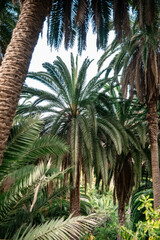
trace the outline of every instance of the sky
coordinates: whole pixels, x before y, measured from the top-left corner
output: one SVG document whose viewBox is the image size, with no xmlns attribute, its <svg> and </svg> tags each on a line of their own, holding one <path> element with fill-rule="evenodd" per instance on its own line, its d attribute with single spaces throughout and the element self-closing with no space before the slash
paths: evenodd
<svg viewBox="0 0 160 240">
<path fill-rule="evenodd" d="M 32 58 L 29 69 L 30 73 L 32 71 L 34 72 L 43 71 L 42 63 L 47 62 L 53 63 L 53 62 L 56 58 L 56 56 L 60 56 L 64 62 L 65 62 L 69 69 L 70 69 L 70 53 L 72 52 L 75 58 L 78 52 L 77 49 L 76 41 L 74 46 L 72 49 L 68 49 L 68 51 L 65 50 L 63 44 L 62 45 L 58 51 L 53 48 L 51 52 L 50 46 L 47 46 L 47 40 L 46 36 L 47 30 L 47 25 L 45 21 L 44 25 L 43 32 L 43 37 L 39 36 L 39 39 L 32 56 Z M 93 76 L 95 76 L 97 72 L 97 62 L 100 58 L 103 53 L 102 49 L 97 51 L 96 44 L 96 35 L 93 35 L 91 27 L 90 26 L 87 38 L 87 47 L 86 51 L 83 51 L 81 56 L 79 56 L 78 61 L 79 67 L 80 67 L 85 58 L 88 56 L 90 60 L 94 59 L 94 60 L 89 67 L 87 77 L 89 81 Z M 114 37 L 114 33 L 112 32 L 109 37 L 109 41 L 108 42 L 110 43 Z M 31 84 L 33 87 L 33 80 L 31 83 L 31 80 L 27 80 L 27 84 L 30 86 Z"/>
</svg>

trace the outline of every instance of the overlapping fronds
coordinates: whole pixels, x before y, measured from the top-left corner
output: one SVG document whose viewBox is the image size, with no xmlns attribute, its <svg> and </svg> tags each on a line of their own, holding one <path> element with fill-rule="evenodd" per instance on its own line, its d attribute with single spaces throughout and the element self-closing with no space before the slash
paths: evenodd
<svg viewBox="0 0 160 240">
<path fill-rule="evenodd" d="M 48 63 L 42 64 L 48 72 L 30 73 L 28 76 L 44 84 L 52 91 L 46 93 L 35 89 L 35 95 L 37 98 L 33 104 L 34 108 L 31 108 L 31 113 L 35 113 L 36 109 L 42 111 L 43 107 L 41 103 L 45 100 L 44 112 L 47 113 L 47 106 L 48 108 L 48 115 L 42 118 L 45 122 L 45 132 L 51 132 L 60 136 L 68 142 L 70 146 L 69 162 L 74 166 L 74 180 L 76 179 L 77 173 L 77 164 L 79 160 L 82 165 L 82 170 L 89 182 L 91 182 L 92 170 L 94 166 L 97 177 L 100 173 L 106 185 L 107 184 L 108 174 L 108 166 L 106 150 L 106 145 L 109 143 L 114 145 L 116 151 L 120 154 L 127 149 L 128 143 L 128 139 L 122 125 L 116 119 L 116 117 L 107 111 L 107 115 L 105 115 L 105 120 L 100 117 L 98 118 L 98 114 L 94 106 L 99 93 L 103 89 L 108 79 L 101 77 L 105 70 L 100 72 L 87 83 L 86 84 L 87 71 L 91 63 L 91 62 L 87 57 L 78 71 L 78 57 L 74 58 L 71 53 L 71 71 L 69 71 L 66 65 L 61 58 L 58 57 L 56 61 L 52 64 Z M 27 101 L 34 96 L 34 89 L 25 86 L 22 95 Z M 54 97 L 51 97 L 53 91 L 53 96 L 57 96 L 57 100 L 54 101 Z M 61 106 L 57 104 L 57 102 L 61 102 Z M 26 111 L 24 104 L 24 113 Z M 113 111 L 113 113 L 115 108 L 111 107 Z M 21 113 L 23 108 L 20 108 Z"/>
<path fill-rule="evenodd" d="M 7 174 L 20 168 L 28 164 L 35 163 L 39 159 L 43 157 L 51 155 L 55 157 L 64 155 L 63 154 L 67 151 L 67 147 L 65 143 L 61 140 L 54 136 L 39 136 L 43 126 L 42 120 L 38 116 L 34 118 L 28 117 L 30 118 L 20 118 L 17 123 L 16 122 L 13 128 L 12 128 L 10 136 L 8 141 L 8 145 L 6 150 L 4 154 L 4 159 L 3 164 L 0 168 L 0 181 Z"/>
<path fill-rule="evenodd" d="M 93 26 L 93 30 L 97 35 L 97 48 L 105 49 L 107 45 L 108 35 L 112 25 L 111 20 L 114 22 L 114 27 L 117 39 L 120 41 L 129 34 L 130 30 L 130 24 L 132 26 L 132 21 L 130 21 L 129 13 L 132 9 L 138 14 L 137 19 L 138 19 L 140 28 L 152 27 L 156 23 L 159 16 L 159 4 L 158 0 L 151 1 L 152 3 L 148 0 L 146 1 L 142 0 L 138 1 L 112 0 L 99 0 L 101 1 L 94 0 L 90 1 L 84 0 L 74 0 L 67 1 L 67 4 L 61 1 L 57 0 L 58 1 L 51 1 L 50 13 L 48 19 L 48 42 L 51 47 L 59 48 L 64 37 L 64 44 L 66 48 L 72 47 L 75 41 L 75 37 L 77 34 L 78 44 L 78 48 L 80 55 L 86 48 L 86 41 L 89 24 L 90 20 Z M 113 14 L 113 20 L 111 19 Z"/>
<path fill-rule="evenodd" d="M 112 140 L 116 148 L 118 154 L 121 154 L 122 150 L 122 146 L 121 135 L 120 133 L 111 122 L 107 121 L 103 119 L 102 121 L 102 119 L 98 119 L 98 125 L 102 132 L 103 130 Z"/>
<path fill-rule="evenodd" d="M 0 204 L 0 224 L 3 224 L 9 222 L 7 221 L 12 221 L 12 218 L 14 214 L 26 204 L 33 198 L 32 207 L 30 205 L 30 210 L 31 212 L 33 207 L 36 201 L 39 189 L 47 185 L 48 182 L 54 179 L 59 175 L 62 173 L 53 173 L 52 175 L 46 176 L 47 173 L 49 169 L 50 165 L 49 163 L 46 167 L 43 162 L 42 163 L 35 167 L 29 175 L 25 177 L 8 191 L 5 195 L 5 197 L 1 199 Z"/>
<path fill-rule="evenodd" d="M 21 239 L 25 240 L 32 239 L 42 239 L 49 240 L 53 239 L 60 240 L 78 239 L 82 236 L 87 232 L 92 230 L 101 220 L 103 216 L 93 214 L 86 217 L 82 216 L 76 217 L 72 217 L 72 214 L 69 218 L 65 220 L 63 218 L 55 220 L 52 220 L 41 225 L 36 227 L 32 227 L 32 228 L 28 227 L 24 232 L 21 237 L 15 236 L 14 240 L 15 239 Z"/>
<path fill-rule="evenodd" d="M 115 41 L 110 45 L 115 48 L 111 49 L 109 48 L 99 62 L 99 67 L 101 67 L 103 63 L 107 58 L 105 58 L 114 52 L 114 51 L 118 51 L 116 55 L 114 56 L 112 61 L 113 63 L 113 68 L 116 79 L 118 75 L 121 74 L 122 92 L 123 90 L 124 97 L 128 97 L 129 95 L 132 100 L 136 90 L 138 98 L 139 98 L 140 102 L 144 102 L 145 99 L 149 103 L 152 97 L 158 90 L 159 77 L 158 73 L 159 55 L 158 51 L 155 49 L 159 49 L 159 41 L 160 37 L 158 29 L 158 20 L 149 27 L 144 27 L 141 29 L 139 29 L 138 25 L 135 23 L 128 37 L 124 39 L 123 43 L 120 46 L 121 50 L 117 48 L 117 45 L 115 45 Z"/>
<path fill-rule="evenodd" d="M 129 198 L 134 184 L 138 187 L 141 179 L 142 173 L 142 166 L 145 162 L 146 167 L 148 165 L 149 159 L 143 149 L 148 145 L 148 141 L 147 134 L 145 114 L 146 114 L 146 109 L 140 105 L 137 99 L 131 100 L 122 98 L 122 94 L 119 86 L 112 87 L 108 82 L 106 88 L 106 93 L 105 91 L 98 96 L 99 103 L 97 106 L 97 112 L 104 117 L 102 119 L 107 119 L 110 123 L 109 131 L 113 131 L 111 136 L 106 143 L 106 151 L 107 159 L 109 163 L 109 174 L 114 175 L 115 183 L 115 195 L 121 203 L 127 202 Z M 120 150 L 122 151 L 118 152 L 118 145 L 114 144 L 113 146 L 113 141 L 117 142 L 119 138 L 121 146 Z M 105 143 L 107 131 L 103 131 L 103 133 L 101 133 L 101 137 Z M 112 129 L 112 123 L 118 134 L 117 136 Z"/>
<path fill-rule="evenodd" d="M 105 48 L 107 43 L 111 14 L 112 5 L 110 1 L 106 1 L 102 0 L 97 2 L 93 0 L 93 1 L 80 0 L 72 1 L 74 0 L 67 1 L 67 4 L 61 1 L 52 1 L 50 9 L 50 13 L 48 19 L 48 33 L 47 31 L 48 42 L 52 48 L 53 45 L 57 50 L 62 42 L 64 37 L 64 44 L 66 49 L 73 46 L 75 39 L 77 33 L 78 45 L 78 49 L 80 54 L 86 47 L 86 41 L 88 29 L 89 21 L 91 19 L 93 26 L 94 31 L 97 33 L 97 48 Z"/>
</svg>

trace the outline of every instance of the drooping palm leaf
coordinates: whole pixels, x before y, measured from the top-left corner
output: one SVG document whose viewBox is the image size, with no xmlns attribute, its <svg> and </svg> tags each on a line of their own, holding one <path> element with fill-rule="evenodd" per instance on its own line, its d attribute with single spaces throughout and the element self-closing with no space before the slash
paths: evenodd
<svg viewBox="0 0 160 240">
<path fill-rule="evenodd" d="M 23 233 L 22 237 L 18 238 L 19 240 L 22 239 L 26 240 L 31 239 L 45 239 L 49 240 L 53 239 L 60 240 L 67 240 L 77 238 L 79 239 L 81 235 L 82 237 L 87 232 L 94 228 L 93 227 L 97 225 L 100 220 L 100 216 L 95 215 L 97 214 L 92 214 L 92 215 L 85 217 L 84 216 L 74 217 L 70 216 L 68 219 L 64 220 L 64 218 L 59 219 L 55 220 L 51 220 L 51 221 L 44 224 L 36 227 L 28 228 L 24 234 Z M 16 235 L 14 239 L 18 239 Z"/>
</svg>

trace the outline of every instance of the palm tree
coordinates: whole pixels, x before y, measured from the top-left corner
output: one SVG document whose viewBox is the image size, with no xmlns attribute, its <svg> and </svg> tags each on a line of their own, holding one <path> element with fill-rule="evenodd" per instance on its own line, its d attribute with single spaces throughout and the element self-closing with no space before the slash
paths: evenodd
<svg viewBox="0 0 160 240">
<path fill-rule="evenodd" d="M 97 118 L 97 116 L 94 105 L 94 102 L 98 95 L 99 90 L 103 87 L 106 82 L 105 78 L 100 79 L 101 71 L 86 84 L 86 76 L 87 70 L 91 62 L 86 57 L 78 73 L 78 57 L 75 62 L 73 57 L 71 54 L 71 74 L 61 58 L 57 57 L 57 60 L 52 65 L 48 63 L 42 64 L 48 72 L 29 73 L 29 77 L 46 85 L 51 91 L 45 91 L 24 86 L 22 95 L 25 99 L 29 99 L 34 96 L 36 98 L 31 105 L 19 106 L 18 112 L 22 114 L 41 112 L 44 114 L 44 119 L 46 123 L 45 131 L 64 137 L 70 146 L 70 154 L 64 158 L 63 167 L 66 167 L 68 164 L 74 166 L 74 173 L 70 173 L 70 182 L 74 187 L 70 193 L 70 210 L 76 214 L 80 214 L 80 182 L 81 170 L 85 174 L 87 181 L 91 182 L 91 172 L 94 164 L 95 173 L 97 176 L 101 173 L 103 179 L 106 185 L 107 179 L 107 164 L 105 150 L 101 140 L 102 135 L 104 139 L 104 144 L 109 135 L 117 152 L 121 153 L 122 149 L 121 140 L 121 132 L 117 130 L 112 122 L 112 118 L 106 119 Z"/>
<path fill-rule="evenodd" d="M 5 149 L 10 130 L 22 87 L 27 73 L 33 50 L 37 42 L 40 31 L 41 32 L 44 20 L 50 12 L 48 34 L 50 44 L 58 47 L 62 39 L 63 35 L 65 35 L 65 46 L 68 47 L 72 46 L 75 38 L 75 24 L 77 25 L 79 33 L 79 41 L 85 49 L 85 41 L 87 30 L 87 24 L 89 16 L 89 10 L 88 1 L 79 1 L 78 4 L 74 1 L 64 1 L 56 1 L 44 0 L 38 1 L 27 0 L 25 1 L 21 1 L 22 5 L 22 10 L 16 28 L 14 29 L 12 38 L 5 55 L 3 61 L 0 71 L 0 92 L 1 90 L 0 105 L 0 162 L 2 161 L 4 148 Z M 100 19 L 102 24 L 104 19 L 108 20 L 108 16 L 102 15 L 106 17 Z M 93 12 L 94 14 L 96 9 L 95 8 Z M 74 18 L 70 17 L 74 15 Z M 95 25 L 97 26 L 98 21 Z"/>
<path fill-rule="evenodd" d="M 17 24 L 15 29 L 14 29 L 11 41 L 7 48 L 0 70 L 0 87 L 1 91 L 0 104 L 0 126 L 1 130 L 0 139 L 0 152 L 1 150 L 0 158 L 0 162 L 2 161 L 3 153 L 6 146 L 9 133 L 16 110 L 16 106 L 18 102 L 23 82 L 26 76 L 29 64 L 32 54 L 35 45 L 38 39 L 39 32 L 41 31 L 45 18 L 47 14 L 48 5 L 49 5 L 48 1 L 43 0 L 41 1 L 33 1 L 29 0 L 25 1 Z M 12 78 L 12 81 L 8 80 Z M 37 12 L 39 13 L 37 16 Z"/>
<path fill-rule="evenodd" d="M 119 53 L 115 56 L 112 62 L 112 66 L 115 72 L 114 72 L 116 79 L 121 70 L 122 70 L 121 80 L 122 84 L 122 89 L 125 97 L 130 94 L 131 100 L 136 89 L 138 97 L 141 103 L 145 102 L 148 111 L 147 118 L 151 153 L 152 171 L 154 203 L 154 208 L 160 207 L 160 191 L 159 193 L 160 183 L 159 161 L 158 154 L 158 132 L 159 134 L 158 122 L 157 105 L 159 97 L 159 61 L 160 57 L 159 53 L 160 41 L 160 35 L 158 27 L 158 19 L 150 26 L 145 25 L 141 30 L 136 23 L 127 39 L 121 44 Z M 104 55 L 102 62 L 105 58 Z"/>
<path fill-rule="evenodd" d="M 132 191 L 134 185 L 137 187 L 139 184 L 141 179 L 142 165 L 146 161 L 148 161 L 147 157 L 143 149 L 146 147 L 147 140 L 146 133 L 146 128 L 144 118 L 144 113 L 143 109 L 135 98 L 133 103 L 130 99 L 124 100 L 120 91 L 119 86 L 112 88 L 107 83 L 106 88 L 106 92 L 99 95 L 99 103 L 97 106 L 97 112 L 101 112 L 100 113 L 104 119 L 107 116 L 109 111 L 113 119 L 117 119 L 121 124 L 121 131 L 123 131 L 123 136 L 122 141 L 123 145 L 123 149 L 121 154 L 117 154 L 113 145 L 109 146 L 106 146 L 107 158 L 109 162 L 110 170 L 110 175 L 114 177 L 114 202 L 117 198 L 118 202 L 118 221 L 120 225 L 125 225 L 125 204 L 128 204 Z M 117 237 L 121 240 L 120 236 Z"/>
<path fill-rule="evenodd" d="M 76 31 L 78 32 L 79 50 L 80 51 L 86 47 L 86 36 L 88 29 L 88 23 L 91 16 L 93 25 L 93 29 L 97 34 L 97 47 L 105 49 L 107 42 L 107 35 L 109 27 L 108 21 L 109 22 L 112 8 L 114 11 L 114 23 L 117 34 L 120 40 L 122 35 L 127 35 L 129 27 L 128 6 L 130 1 L 116 1 L 118 0 L 110 1 L 100 0 L 98 1 L 94 0 L 90 1 L 84 0 L 75 1 L 71 0 L 67 1 L 63 1 L 57 0 L 56 2 L 51 0 L 20 0 L 22 7 L 21 13 L 19 16 L 19 20 L 13 32 L 12 38 L 5 54 L 0 71 L 0 90 L 1 94 L 0 101 L 0 164 L 1 164 L 9 133 L 16 110 L 22 87 L 26 76 L 33 51 L 38 39 L 39 34 L 42 29 L 43 23 L 47 15 L 49 15 L 48 40 L 51 45 L 58 48 L 65 34 L 65 46 L 69 47 L 73 45 Z M 138 4 L 137 1 L 133 1 L 135 8 Z M 152 6 L 155 5 L 156 0 L 152 1 Z M 147 12 L 152 13 L 148 7 Z"/>
</svg>

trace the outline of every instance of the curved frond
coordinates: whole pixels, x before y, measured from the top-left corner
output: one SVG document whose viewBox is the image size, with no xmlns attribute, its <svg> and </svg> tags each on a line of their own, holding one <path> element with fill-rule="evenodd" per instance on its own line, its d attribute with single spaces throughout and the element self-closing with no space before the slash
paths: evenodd
<svg viewBox="0 0 160 240">
<path fill-rule="evenodd" d="M 68 219 L 64 220 L 64 218 L 63 218 L 55 220 L 52 220 L 41 225 L 36 227 L 32 227 L 31 229 L 28 228 L 26 233 L 21 237 L 20 236 L 19 240 L 24 239 L 22 240 L 37 239 L 44 239 L 49 240 L 53 239 L 60 240 L 68 240 L 72 238 L 78 238 L 84 235 L 85 235 L 85 233 L 90 231 L 98 224 L 100 220 L 100 216 L 95 215 L 97 214 L 93 214 L 86 217 L 82 216 L 72 218 L 72 214 Z"/>
</svg>

